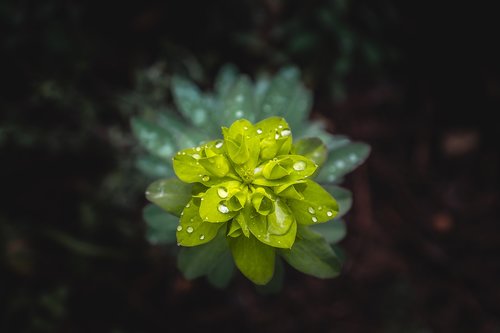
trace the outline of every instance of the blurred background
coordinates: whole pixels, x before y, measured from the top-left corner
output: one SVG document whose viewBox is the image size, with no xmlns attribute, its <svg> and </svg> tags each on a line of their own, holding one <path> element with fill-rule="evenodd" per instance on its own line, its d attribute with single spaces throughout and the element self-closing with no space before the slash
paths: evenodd
<svg viewBox="0 0 500 333">
<path fill-rule="evenodd" d="M 447 6 L 428 1 L 409 3 L 394 0 L 228 1 L 106 1 L 60 0 L 30 1 L 0 0 L 0 168 L 0 332 L 100 332 L 127 333 L 207 330 L 254 332 L 500 332 L 500 196 L 499 123 L 492 118 L 500 108 L 499 24 L 493 8 L 481 7 L 480 3 Z M 147 244 L 141 211 L 145 204 L 144 189 L 150 181 L 135 168 L 134 157 L 137 147 L 128 120 L 142 108 L 171 103 L 170 78 L 173 73 L 188 76 L 205 89 L 211 89 L 219 67 L 231 62 L 250 75 L 295 63 L 301 70 L 304 82 L 314 93 L 313 118 L 325 121 L 330 131 L 369 143 L 374 150 L 366 163 L 346 179 L 345 186 L 354 192 L 354 205 L 347 217 L 348 235 L 341 244 L 348 258 L 341 277 L 323 281 L 288 269 L 284 290 L 278 295 L 261 295 L 241 275 L 225 290 L 214 289 L 204 280 L 187 281 L 180 275 L 169 249 Z"/>
</svg>

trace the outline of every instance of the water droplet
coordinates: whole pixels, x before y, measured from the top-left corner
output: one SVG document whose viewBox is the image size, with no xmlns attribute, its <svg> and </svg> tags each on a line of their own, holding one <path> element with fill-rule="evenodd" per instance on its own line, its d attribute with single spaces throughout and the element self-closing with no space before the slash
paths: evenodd
<svg viewBox="0 0 500 333">
<path fill-rule="evenodd" d="M 257 129 L 257 133 L 260 134 L 262 134 L 263 131 L 261 129 Z"/>
<path fill-rule="evenodd" d="M 194 218 L 190 218 L 190 222 L 194 222 Z"/>
<path fill-rule="evenodd" d="M 328 177 L 328 181 L 331 182 L 335 181 L 336 177 L 332 174 L 331 173 Z"/>
<path fill-rule="evenodd" d="M 238 110 L 235 112 L 235 116 L 238 118 L 239 118 L 243 117 L 243 113 L 244 114 L 242 110 Z"/>
<path fill-rule="evenodd" d="M 177 226 L 176 230 L 178 231 L 182 231 L 183 227 L 179 225 L 180 226 Z"/>
<path fill-rule="evenodd" d="M 293 169 L 297 171 L 301 171 L 305 170 L 306 166 L 306 163 L 303 161 L 298 161 L 293 164 Z"/>
<path fill-rule="evenodd" d="M 345 162 L 342 160 L 340 160 L 336 162 L 336 166 L 339 168 L 343 168 L 345 166 Z"/>
<path fill-rule="evenodd" d="M 187 226 L 186 232 L 190 234 L 194 231 L 194 228 L 190 226 L 188 228 Z"/>
<path fill-rule="evenodd" d="M 180 150 L 178 153 L 177 151 L 177 155 L 181 155 L 181 154 Z"/>
<path fill-rule="evenodd" d="M 229 211 L 228 207 L 223 204 L 219 204 L 218 209 L 218 211 L 224 214 L 228 213 Z"/>
<path fill-rule="evenodd" d="M 322 206 L 318 206 L 317 208 L 320 212 L 323 208 Z"/>
<path fill-rule="evenodd" d="M 327 211 L 327 216 L 331 217 L 332 215 L 333 217 L 333 212 L 331 211 Z"/>
<path fill-rule="evenodd" d="M 210 177 L 208 176 L 204 176 L 203 175 L 202 180 L 206 182 L 210 180 Z"/>
<path fill-rule="evenodd" d="M 261 172 L 262 171 L 262 167 L 258 167 L 254 169 L 254 175 L 255 175 Z"/>
<path fill-rule="evenodd" d="M 196 147 L 195 150 L 199 152 L 201 149 L 200 147 Z"/>
<path fill-rule="evenodd" d="M 186 155 L 186 152 L 182 152 L 182 155 Z"/>
<path fill-rule="evenodd" d="M 280 136 L 277 132 L 275 135 L 275 139 L 278 140 Z"/>
<path fill-rule="evenodd" d="M 248 130 L 248 127 L 246 126 L 243 127 L 244 130 Z"/>
<path fill-rule="evenodd" d="M 223 187 L 219 187 L 217 190 L 217 192 L 220 198 L 226 198 L 228 196 L 228 192 L 226 188 Z"/>
<path fill-rule="evenodd" d="M 188 208 L 190 207 L 190 203 L 187 203 L 185 207 Z"/>
<path fill-rule="evenodd" d="M 198 159 L 201 157 L 200 155 L 195 153 L 195 154 L 192 155 L 193 158 Z"/>
<path fill-rule="evenodd" d="M 238 95 L 237 95 L 235 99 L 237 103 L 238 102 L 243 102 L 244 100 L 244 96 L 240 94 Z"/>
<path fill-rule="evenodd" d="M 184 211 L 182 211 L 181 214 L 182 217 L 184 215 Z"/>
<path fill-rule="evenodd" d="M 350 154 L 349 157 L 350 161 L 355 162 L 357 161 L 357 156 L 354 154 Z"/>
<path fill-rule="evenodd" d="M 205 238 L 205 236 L 204 235 L 200 235 L 199 238 L 200 240 L 204 240 Z"/>
<path fill-rule="evenodd" d="M 285 129 L 281 131 L 281 135 L 284 137 L 286 137 L 290 135 L 291 133 L 292 132 L 288 129 Z"/>
<path fill-rule="evenodd" d="M 314 223 L 318 222 L 318 221 L 317 217 L 313 216 L 312 219 L 312 220 Z"/>
<path fill-rule="evenodd" d="M 311 214 L 315 214 L 315 209 L 313 207 L 309 207 L 308 210 L 309 213 Z"/>
<path fill-rule="evenodd" d="M 280 128 L 280 129 L 284 127 L 281 125 L 279 125 L 278 128 Z"/>
<path fill-rule="evenodd" d="M 221 141 L 222 142 L 218 142 L 215 146 L 218 150 L 219 149 L 223 146 L 223 142 Z"/>
</svg>

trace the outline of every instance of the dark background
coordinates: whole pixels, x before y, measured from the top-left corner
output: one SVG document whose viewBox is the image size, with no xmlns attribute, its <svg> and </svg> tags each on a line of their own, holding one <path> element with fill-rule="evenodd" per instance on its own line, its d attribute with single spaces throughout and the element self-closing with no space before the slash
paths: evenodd
<svg viewBox="0 0 500 333">
<path fill-rule="evenodd" d="M 479 2 L 446 6 L 429 0 L 410 4 L 395 0 L 233 1 L 90 1 L 74 0 L 0 1 L 0 97 L 0 208 L 0 332 L 143 332 L 212 330 L 250 332 L 500 332 L 500 261 L 498 121 L 492 120 L 500 105 L 500 83 L 497 14 Z M 354 192 L 355 203 L 347 218 L 349 235 L 341 244 L 348 258 L 341 276 L 333 280 L 319 280 L 288 269 L 283 292 L 272 296 L 259 294 L 241 275 L 225 290 L 216 290 L 203 280 L 184 281 L 168 249 L 147 244 L 140 210 L 146 204 L 142 193 L 148 182 L 133 166 L 133 156 L 137 148 L 130 133 L 129 118 L 136 111 L 121 107 L 123 98 L 134 91 L 136 72 L 162 61 L 166 76 L 175 73 L 189 76 L 208 90 L 219 67 L 229 61 L 251 76 L 260 70 L 274 71 L 284 65 L 295 64 L 301 68 L 306 85 L 314 91 L 315 99 L 312 117 L 326 120 L 329 129 L 369 143 L 374 148 L 368 161 L 345 180 L 345 185 Z"/>
</svg>

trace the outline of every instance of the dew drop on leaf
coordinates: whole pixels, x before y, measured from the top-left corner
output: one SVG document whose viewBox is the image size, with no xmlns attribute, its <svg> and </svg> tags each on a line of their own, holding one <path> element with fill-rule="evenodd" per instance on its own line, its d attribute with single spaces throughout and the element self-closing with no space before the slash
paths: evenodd
<svg viewBox="0 0 500 333">
<path fill-rule="evenodd" d="M 309 207 L 308 210 L 309 213 L 311 214 L 315 214 L 315 209 L 313 207 Z"/>
<path fill-rule="evenodd" d="M 292 132 L 288 129 L 284 129 L 286 130 L 282 130 L 281 133 L 282 136 L 285 137 L 289 136 L 291 133 Z"/>
<path fill-rule="evenodd" d="M 205 236 L 204 235 L 200 235 L 199 238 L 200 240 L 204 240 L 205 238 Z"/>
<path fill-rule="evenodd" d="M 219 149 L 223 146 L 223 142 L 219 142 L 214 146 L 218 149 Z"/>
<path fill-rule="evenodd" d="M 263 131 L 261 129 L 257 129 L 257 133 L 260 134 L 262 134 Z"/>
<path fill-rule="evenodd" d="M 203 176 L 202 178 L 203 182 L 204 180 L 205 182 L 210 180 L 210 177 L 208 176 Z"/>
<path fill-rule="evenodd" d="M 298 161 L 294 163 L 293 168 L 293 169 L 297 171 L 301 171 L 305 170 L 306 166 L 306 163 L 303 161 Z"/>
<path fill-rule="evenodd" d="M 182 231 L 183 227 L 179 225 L 180 226 L 177 226 L 176 230 L 178 231 Z"/>
<path fill-rule="evenodd" d="M 228 192 L 226 188 L 223 187 L 219 187 L 217 190 L 217 192 L 219 197 L 224 199 L 225 198 L 228 196 Z"/>
<path fill-rule="evenodd" d="M 331 217 L 332 215 L 333 217 L 333 212 L 331 211 L 327 211 L 327 216 Z"/>
<path fill-rule="evenodd" d="M 218 208 L 219 212 L 220 212 L 224 214 L 228 213 L 229 211 L 228 207 L 223 204 L 219 204 Z"/>
<path fill-rule="evenodd" d="M 312 220 L 315 224 L 318 220 L 317 217 L 313 216 L 312 219 Z"/>
<path fill-rule="evenodd" d="M 194 231 L 193 227 L 189 226 L 188 228 L 187 226 L 186 232 L 190 234 Z"/>
</svg>

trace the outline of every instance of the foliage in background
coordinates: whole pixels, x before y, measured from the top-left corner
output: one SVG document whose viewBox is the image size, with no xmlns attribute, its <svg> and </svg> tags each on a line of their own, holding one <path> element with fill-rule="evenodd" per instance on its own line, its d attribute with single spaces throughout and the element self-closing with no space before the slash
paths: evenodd
<svg viewBox="0 0 500 333">
<path fill-rule="evenodd" d="M 241 118 L 257 121 L 270 116 L 278 116 L 285 117 L 294 131 L 295 138 L 309 138 L 299 142 L 295 148 L 297 153 L 312 159 L 321 166 L 316 178 L 338 201 L 341 210 L 334 223 L 312 226 L 332 245 L 342 239 L 345 234 L 345 225 L 341 218 L 351 207 L 352 197 L 349 191 L 338 186 L 344 176 L 363 162 L 369 154 L 370 149 L 366 144 L 353 142 L 343 135 L 333 135 L 325 131 L 321 123 L 309 121 L 312 100 L 310 92 L 301 84 L 299 71 L 293 67 L 284 68 L 273 76 L 260 74 L 254 84 L 248 76 L 240 74 L 234 66 L 228 65 L 221 69 L 214 83 L 214 92 L 204 92 L 188 79 L 176 76 L 171 78 L 170 86 L 176 109 L 170 108 L 152 97 L 151 105 L 143 110 L 142 115 L 134 117 L 131 123 L 134 134 L 144 149 L 144 153 L 137 157 L 137 167 L 144 173 L 152 178 L 173 176 L 172 158 L 178 150 L 196 146 L 219 137 L 219 126 L 226 126 Z M 229 282 L 231 270 L 226 271 L 229 276 L 215 274 L 219 255 L 217 251 L 199 251 L 203 256 L 204 265 L 200 265 L 200 259 L 197 254 L 186 255 L 193 251 L 183 249 L 179 255 L 179 267 L 187 278 L 192 278 L 205 275 L 217 286 L 223 286 Z M 175 242 L 175 230 L 178 219 L 151 207 L 145 207 L 144 215 L 149 227 L 147 235 L 152 244 L 171 244 Z M 155 81 L 159 87 L 152 90 L 159 91 L 166 88 L 169 82 L 156 71 L 149 82 L 143 80 L 149 76 L 139 76 L 139 88 L 144 85 L 155 86 Z M 155 195 L 164 193 L 167 200 L 170 191 L 154 188 Z M 123 100 L 129 104 L 140 97 L 136 95 L 131 95 Z"/>
</svg>

